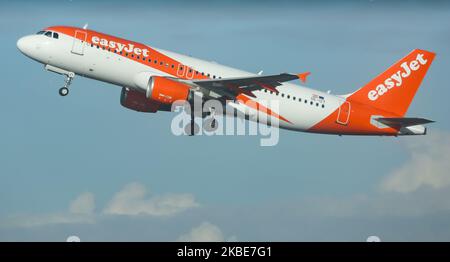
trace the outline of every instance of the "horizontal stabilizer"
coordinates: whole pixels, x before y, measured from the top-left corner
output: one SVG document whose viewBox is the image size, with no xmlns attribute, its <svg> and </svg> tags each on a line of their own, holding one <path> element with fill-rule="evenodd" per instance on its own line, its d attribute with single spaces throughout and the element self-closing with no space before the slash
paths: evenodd
<svg viewBox="0 0 450 262">
<path fill-rule="evenodd" d="M 434 121 L 422 118 L 377 118 L 375 119 L 383 124 L 394 127 L 405 127 L 419 125 L 426 124 L 434 122 Z"/>
</svg>

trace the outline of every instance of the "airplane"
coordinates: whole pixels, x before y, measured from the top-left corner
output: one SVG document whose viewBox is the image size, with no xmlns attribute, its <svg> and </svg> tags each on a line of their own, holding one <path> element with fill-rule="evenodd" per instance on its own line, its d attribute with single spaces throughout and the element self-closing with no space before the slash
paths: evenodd
<svg viewBox="0 0 450 262">
<path fill-rule="evenodd" d="M 313 133 L 341 135 L 393 136 L 408 135 L 426 135 L 427 129 L 424 125 L 435 121 L 417 117 L 404 117 L 423 79 L 435 56 L 433 52 L 419 49 L 415 49 L 372 80 L 352 93 L 341 95 L 335 95 L 288 82 L 297 79 L 304 83 L 310 72 L 298 74 L 285 73 L 270 75 L 264 75 L 247 72 L 226 66 L 165 50 L 114 36 L 83 28 L 68 26 L 52 26 L 42 30 L 35 34 L 22 37 L 17 42 L 17 47 L 24 55 L 44 65 L 45 70 L 65 76 L 65 84 L 59 91 L 60 96 L 66 96 L 69 92 L 69 87 L 76 75 L 113 84 L 122 87 L 120 101 L 122 106 L 140 112 L 154 113 L 160 111 L 171 111 L 171 106 L 178 101 L 190 102 L 196 97 L 200 97 L 202 101 L 217 100 L 225 106 L 234 108 L 234 116 L 237 111 L 246 113 L 244 118 L 269 125 L 272 119 L 277 120 L 280 128 Z M 190 124 L 186 125 L 186 134 L 195 135 L 198 131 L 198 127 L 194 120 L 199 115 L 192 110 Z M 211 129 L 217 127 L 213 108 L 209 108 L 209 113 L 201 113 L 200 117 L 213 116 L 209 124 Z M 270 107 L 270 101 L 277 101 L 279 106 L 275 108 Z"/>
</svg>

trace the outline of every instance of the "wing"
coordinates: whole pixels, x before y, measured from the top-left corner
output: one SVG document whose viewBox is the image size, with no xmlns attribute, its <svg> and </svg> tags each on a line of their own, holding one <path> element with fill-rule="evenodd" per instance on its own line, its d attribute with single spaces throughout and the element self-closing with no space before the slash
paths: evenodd
<svg viewBox="0 0 450 262">
<path fill-rule="evenodd" d="M 434 122 L 434 121 L 422 118 L 376 118 L 376 120 L 386 125 L 394 127 L 405 127 L 417 125 L 426 124 Z"/>
<path fill-rule="evenodd" d="M 191 80 L 191 83 L 202 88 L 215 92 L 221 96 L 225 96 L 233 99 L 237 96 L 242 93 L 252 97 L 256 97 L 252 92 L 252 91 L 265 89 L 273 92 L 278 93 L 276 87 L 280 85 L 285 82 L 297 79 L 303 79 L 305 74 L 293 74 L 284 73 L 276 75 L 260 76 L 234 78 L 220 79 L 210 80 L 212 79 L 204 80 Z"/>
</svg>

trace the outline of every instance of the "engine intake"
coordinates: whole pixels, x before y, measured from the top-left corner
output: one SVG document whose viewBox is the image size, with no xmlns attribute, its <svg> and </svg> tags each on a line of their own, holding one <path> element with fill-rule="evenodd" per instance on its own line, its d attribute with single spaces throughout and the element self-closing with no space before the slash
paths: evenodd
<svg viewBox="0 0 450 262">
<path fill-rule="evenodd" d="M 189 93 L 190 88 L 188 85 L 164 77 L 156 76 L 152 76 L 149 80 L 146 93 L 146 97 L 154 100 L 164 104 L 171 104 L 178 100 L 188 100 L 190 92 Z"/>
</svg>

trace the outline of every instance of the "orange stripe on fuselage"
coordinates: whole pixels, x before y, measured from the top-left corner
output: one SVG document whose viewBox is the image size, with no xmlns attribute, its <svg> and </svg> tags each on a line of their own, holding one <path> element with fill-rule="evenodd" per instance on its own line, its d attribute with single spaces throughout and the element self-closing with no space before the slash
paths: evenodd
<svg viewBox="0 0 450 262">
<path fill-rule="evenodd" d="M 122 44 L 126 47 L 133 45 L 134 49 L 138 48 L 142 50 L 147 49 L 150 55 L 143 60 L 143 55 L 137 55 L 131 52 L 122 51 L 122 55 L 118 52 L 114 53 L 125 58 L 126 58 L 158 70 L 178 78 L 185 79 L 208 79 L 209 77 L 201 74 L 198 70 L 183 64 L 176 60 L 157 51 L 149 46 L 113 36 L 101 33 L 96 31 L 73 27 L 65 26 L 53 26 L 45 29 L 65 34 L 71 37 L 75 37 L 75 31 L 87 32 L 86 43 L 95 45 L 94 47 L 98 46 L 102 49 L 113 53 L 116 48 L 111 48 L 107 46 L 103 46 L 92 42 L 93 37 L 97 37 L 101 39 L 105 39 L 109 42 L 113 41 L 113 42 Z M 179 68 L 183 68 L 183 74 L 177 74 L 180 73 Z M 79 39 L 84 41 L 84 39 L 79 38 Z M 191 75 L 193 77 L 186 77 Z M 191 73 L 188 72 L 192 69 Z M 149 62 L 149 58 L 152 60 Z"/>
<path fill-rule="evenodd" d="M 388 135 L 390 136 L 397 135 L 399 130 L 391 127 L 379 128 L 371 124 L 370 121 L 371 116 L 400 117 L 392 113 L 377 109 L 361 103 L 349 101 L 351 102 L 349 121 L 346 125 L 339 124 L 337 121 L 339 112 L 339 108 L 311 128 L 307 130 L 309 132 L 331 134 L 354 135 Z"/>
<path fill-rule="evenodd" d="M 250 107 L 258 111 L 260 111 L 277 118 L 286 122 L 292 124 L 290 121 L 274 112 L 272 110 L 249 98 L 243 94 L 239 94 L 236 98 L 236 100 L 241 100 L 245 105 Z"/>
</svg>

